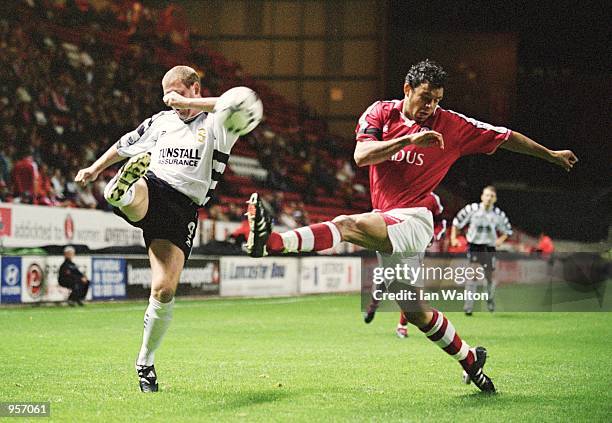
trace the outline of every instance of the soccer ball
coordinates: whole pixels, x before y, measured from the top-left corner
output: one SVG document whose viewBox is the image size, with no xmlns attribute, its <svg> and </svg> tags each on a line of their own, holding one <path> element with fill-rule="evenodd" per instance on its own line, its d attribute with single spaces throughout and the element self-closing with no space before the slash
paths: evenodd
<svg viewBox="0 0 612 423">
<path fill-rule="evenodd" d="M 214 112 L 228 131 L 242 136 L 250 132 L 261 122 L 263 115 L 263 105 L 257 94 L 248 87 L 241 86 L 232 88 L 222 94 L 215 105 Z"/>
</svg>

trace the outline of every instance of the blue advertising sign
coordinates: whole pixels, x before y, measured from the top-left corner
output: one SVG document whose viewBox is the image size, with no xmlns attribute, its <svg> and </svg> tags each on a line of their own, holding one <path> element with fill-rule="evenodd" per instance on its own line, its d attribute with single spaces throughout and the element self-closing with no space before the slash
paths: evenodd
<svg viewBox="0 0 612 423">
<path fill-rule="evenodd" d="M 0 295 L 0 302 L 5 303 L 21 303 L 21 257 L 16 257 L 4 256 L 1 260 L 1 272 Z"/>
<path fill-rule="evenodd" d="M 92 275 L 91 286 L 93 299 L 101 299 L 122 298 L 126 298 L 126 284 L 127 280 L 126 273 L 126 260 L 122 258 L 110 258 L 92 257 Z"/>
</svg>

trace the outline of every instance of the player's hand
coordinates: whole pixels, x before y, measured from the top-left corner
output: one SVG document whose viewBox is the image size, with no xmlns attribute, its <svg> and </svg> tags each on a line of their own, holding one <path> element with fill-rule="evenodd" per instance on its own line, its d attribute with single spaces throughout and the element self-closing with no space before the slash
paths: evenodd
<svg viewBox="0 0 612 423">
<path fill-rule="evenodd" d="M 551 162 L 563 168 L 569 172 L 573 168 L 574 164 L 578 162 L 578 159 L 574 153 L 570 150 L 561 150 L 557 151 L 553 151 L 552 154 Z"/>
<path fill-rule="evenodd" d="M 456 238 L 452 238 L 451 237 L 450 242 L 451 247 L 458 247 L 459 245 L 459 243 L 457 239 Z"/>
<path fill-rule="evenodd" d="M 96 170 L 92 166 L 79 170 L 75 178 L 75 182 L 83 186 L 87 185 L 87 183 L 95 181 L 99 175 L 100 171 Z"/>
<path fill-rule="evenodd" d="M 442 149 L 444 149 L 444 143 L 443 136 L 439 132 L 433 131 L 425 131 L 417 133 L 408 135 L 407 138 L 411 144 L 423 147 L 437 146 Z"/>
<path fill-rule="evenodd" d="M 190 108 L 190 99 L 183 96 L 173 91 L 163 96 L 163 102 L 168 106 L 174 109 L 186 109 Z"/>
</svg>

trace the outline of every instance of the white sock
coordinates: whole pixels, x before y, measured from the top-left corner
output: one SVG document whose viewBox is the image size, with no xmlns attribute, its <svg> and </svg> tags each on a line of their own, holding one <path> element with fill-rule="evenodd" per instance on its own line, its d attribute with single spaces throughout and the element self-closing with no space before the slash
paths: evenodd
<svg viewBox="0 0 612 423">
<path fill-rule="evenodd" d="M 174 298 L 169 303 L 162 303 L 150 296 L 148 306 L 145 312 L 144 321 L 143 341 L 136 364 L 139 365 L 151 366 L 154 362 L 154 353 L 160 345 L 163 337 L 172 319 L 173 314 Z"/>
</svg>

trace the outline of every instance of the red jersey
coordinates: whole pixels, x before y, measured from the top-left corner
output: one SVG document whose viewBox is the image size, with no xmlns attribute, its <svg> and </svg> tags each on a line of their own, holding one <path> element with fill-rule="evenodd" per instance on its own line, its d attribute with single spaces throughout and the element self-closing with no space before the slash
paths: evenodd
<svg viewBox="0 0 612 423">
<path fill-rule="evenodd" d="M 12 172 L 13 191 L 18 197 L 26 193 L 35 198 L 38 191 L 39 177 L 38 167 L 32 156 L 26 156 L 15 163 Z"/>
<path fill-rule="evenodd" d="M 403 100 L 379 101 L 371 105 L 362 115 L 356 129 L 356 141 L 384 141 L 427 130 L 433 130 L 443 134 L 445 149 L 408 145 L 384 162 L 370 166 L 369 174 L 372 205 L 374 209 L 385 211 L 397 208 L 426 207 L 436 214 L 437 201 L 433 198 L 433 192 L 444 177 L 453 163 L 462 156 L 479 153 L 491 154 L 512 134 L 509 129 L 484 123 L 455 112 L 437 107 L 434 113 L 421 124 L 407 118 L 403 113 Z"/>
</svg>

